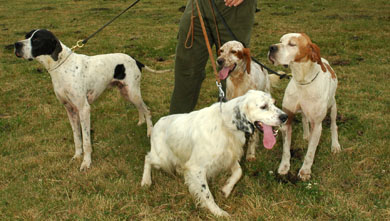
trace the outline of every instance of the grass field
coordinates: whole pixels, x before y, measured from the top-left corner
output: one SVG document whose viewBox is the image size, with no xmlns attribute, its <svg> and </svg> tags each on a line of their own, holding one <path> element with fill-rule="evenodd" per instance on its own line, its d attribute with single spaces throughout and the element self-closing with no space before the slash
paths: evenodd
<svg viewBox="0 0 390 221">
<path fill-rule="evenodd" d="M 10 1 L 0 0 L 0 215 L 0 220 L 74 220 L 142 220 L 193 220 L 216 219 L 207 210 L 196 206 L 182 178 L 154 170 L 152 174 L 154 183 L 149 189 L 140 187 L 145 155 L 150 148 L 145 125 L 137 127 L 138 113 L 134 106 L 121 98 L 117 90 L 108 90 L 92 106 L 92 128 L 93 156 L 92 167 L 86 172 L 79 172 L 80 161 L 71 161 L 74 151 L 72 131 L 64 109 L 55 97 L 49 75 L 37 61 L 30 62 L 14 57 L 12 43 L 23 38 L 30 29 L 42 28 L 51 29 L 64 44 L 71 46 L 78 40 L 86 37 L 131 3 L 123 0 L 40 0 L 20 0 Z M 290 179 L 280 179 L 274 175 L 281 159 L 282 145 L 280 135 L 274 150 L 258 149 L 256 162 L 246 162 L 244 174 L 227 200 L 219 190 L 227 178 L 226 173 L 209 182 L 217 204 L 236 220 L 390 220 L 390 80 L 390 5 L 387 0 L 354 0 L 348 1 L 326 0 L 321 1 L 307 0 L 290 1 L 289 0 L 259 1 L 251 44 L 252 53 L 259 60 L 269 64 L 266 58 L 267 48 L 287 32 L 305 32 L 319 45 L 323 57 L 327 58 L 338 75 L 339 85 L 337 94 L 339 138 L 343 151 L 335 156 L 330 151 L 331 143 L 329 121 L 324 122 L 322 135 L 312 170 L 312 178 L 308 183 L 294 179 L 302 163 L 307 144 L 303 141 L 300 119 L 298 119 L 293 130 L 293 154 Z M 114 52 L 124 52 L 157 69 L 173 68 L 178 23 L 182 13 L 178 9 L 185 4 L 186 0 L 142 1 L 77 51 L 89 55 Z M 151 109 L 154 123 L 161 117 L 167 115 L 174 82 L 173 73 L 155 74 L 144 72 L 141 88 L 144 100 Z M 203 84 L 197 109 L 207 106 L 216 101 L 217 89 L 209 66 L 208 75 Z M 272 92 L 280 107 L 287 80 Z"/>
</svg>

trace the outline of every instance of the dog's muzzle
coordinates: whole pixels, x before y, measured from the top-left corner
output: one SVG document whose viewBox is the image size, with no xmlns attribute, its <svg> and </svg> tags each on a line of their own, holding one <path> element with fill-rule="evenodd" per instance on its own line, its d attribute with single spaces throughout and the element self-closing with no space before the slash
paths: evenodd
<svg viewBox="0 0 390 221">
<path fill-rule="evenodd" d="M 24 57 L 23 56 L 22 50 L 23 48 L 23 44 L 20 42 L 16 42 L 14 45 L 15 51 L 15 55 L 20 58 Z"/>
</svg>

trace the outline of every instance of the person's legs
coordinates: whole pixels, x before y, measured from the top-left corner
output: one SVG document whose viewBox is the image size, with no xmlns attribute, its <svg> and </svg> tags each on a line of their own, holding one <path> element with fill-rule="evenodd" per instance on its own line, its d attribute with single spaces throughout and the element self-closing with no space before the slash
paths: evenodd
<svg viewBox="0 0 390 221">
<path fill-rule="evenodd" d="M 189 1 L 180 22 L 178 38 L 178 43 L 176 48 L 175 69 L 175 84 L 172 96 L 170 110 L 170 114 L 185 113 L 192 111 L 195 107 L 199 96 L 201 85 L 205 77 L 205 67 L 209 57 L 196 9 L 194 4 L 194 41 L 191 48 L 186 48 L 191 42 L 191 36 L 186 43 L 187 35 L 191 21 L 191 1 Z M 223 0 L 215 0 L 216 5 L 230 28 L 237 37 L 237 40 L 242 42 L 248 46 L 254 19 L 254 14 L 256 7 L 256 0 L 245 0 L 242 4 L 237 7 L 226 7 Z M 200 7 L 202 11 L 202 15 L 205 21 L 211 47 L 217 40 L 216 27 L 215 27 L 210 6 L 208 1 L 199 1 Z M 222 45 L 225 42 L 233 39 L 220 20 L 216 11 L 216 15 Z"/>
</svg>

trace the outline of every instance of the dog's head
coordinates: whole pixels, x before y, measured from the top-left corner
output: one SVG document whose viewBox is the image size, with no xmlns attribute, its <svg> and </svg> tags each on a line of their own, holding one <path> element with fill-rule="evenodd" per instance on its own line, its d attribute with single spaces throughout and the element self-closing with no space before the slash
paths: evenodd
<svg viewBox="0 0 390 221">
<path fill-rule="evenodd" d="M 51 57 L 54 61 L 58 61 L 58 54 L 62 51 L 62 47 L 60 42 L 54 35 L 54 34 L 47 30 L 43 29 L 39 29 L 37 30 L 33 30 L 26 34 L 25 39 L 17 42 L 14 44 L 15 50 L 15 56 L 26 59 L 31 60 L 35 59 L 36 57 L 46 55 Z"/>
<path fill-rule="evenodd" d="M 321 67 L 324 72 L 327 70 L 321 60 L 320 51 L 319 47 L 311 41 L 311 40 L 306 34 L 302 33 L 290 33 L 282 36 L 280 40 L 280 43 L 276 44 L 270 46 L 269 50 L 268 55 L 269 60 L 275 65 L 282 65 L 287 67 L 293 62 L 297 62 L 297 63 L 310 61 L 318 63 Z"/>
<path fill-rule="evenodd" d="M 274 105 L 275 101 L 270 94 L 260 91 L 250 90 L 244 95 L 240 98 L 236 98 L 242 100 L 234 109 L 234 113 L 233 122 L 236 126 L 238 130 L 244 131 L 246 133 L 253 133 L 256 128 L 260 130 L 264 134 L 263 138 L 263 142 L 264 146 L 268 149 L 272 148 L 276 142 L 274 131 L 272 127 L 278 127 L 287 121 L 288 117 L 285 113 Z"/>
<path fill-rule="evenodd" d="M 219 78 L 222 80 L 227 78 L 229 74 L 239 68 L 243 72 L 247 71 L 248 74 L 250 74 L 250 68 L 251 60 L 250 51 L 248 48 L 244 48 L 243 44 L 237 41 L 228 41 L 218 50 L 218 54 L 217 63 L 221 70 L 219 73 Z"/>
</svg>

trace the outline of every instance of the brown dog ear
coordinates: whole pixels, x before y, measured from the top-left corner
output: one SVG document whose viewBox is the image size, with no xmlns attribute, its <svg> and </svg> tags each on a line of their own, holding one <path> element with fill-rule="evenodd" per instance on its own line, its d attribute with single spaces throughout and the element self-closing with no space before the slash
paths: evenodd
<svg viewBox="0 0 390 221">
<path fill-rule="evenodd" d="M 248 74 L 250 74 L 251 68 L 251 60 L 250 49 L 248 48 L 244 48 L 243 51 L 243 56 L 246 61 L 246 69 Z"/>
<path fill-rule="evenodd" d="M 316 44 L 312 43 L 310 45 L 311 49 L 311 53 L 310 57 L 311 61 L 316 62 L 320 65 L 323 72 L 326 72 L 326 69 L 323 63 L 322 62 L 320 54 L 320 49 Z"/>
</svg>

